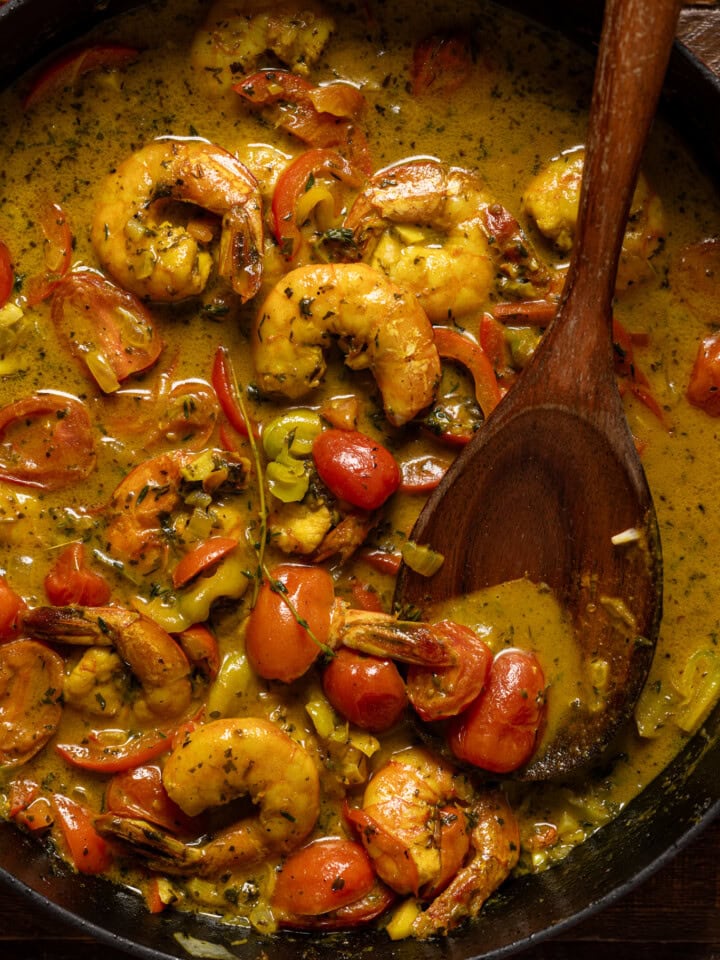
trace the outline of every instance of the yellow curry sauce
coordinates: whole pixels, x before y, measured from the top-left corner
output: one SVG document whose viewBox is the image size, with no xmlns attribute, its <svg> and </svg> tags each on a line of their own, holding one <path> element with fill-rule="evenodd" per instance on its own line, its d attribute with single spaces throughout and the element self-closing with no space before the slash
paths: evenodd
<svg viewBox="0 0 720 960">
<path fill-rule="evenodd" d="M 54 744 L 115 747 L 158 731 L 182 744 L 195 726 L 237 718 L 269 719 L 279 731 L 274 776 L 293 779 L 282 766 L 299 742 L 304 750 L 292 772 L 299 797 L 306 762 L 319 778 L 318 815 L 309 833 L 249 862 L 214 872 L 193 859 L 202 841 L 160 847 L 138 831 L 111 835 L 107 873 L 144 894 L 152 910 L 170 904 L 214 913 L 270 933 L 285 919 L 271 904 L 279 867 L 295 847 L 322 837 L 354 837 L 342 804 L 357 805 L 370 776 L 417 739 L 410 710 L 386 733 L 359 729 L 334 712 L 322 689 L 320 661 L 293 682 L 258 677 L 244 653 L 246 619 L 258 593 L 258 547 L 269 512 L 265 566 L 316 563 L 331 573 L 338 598 L 392 613 L 393 576 L 377 564 L 403 549 L 425 495 L 400 489 L 377 511 L 350 511 L 313 481 L 308 493 L 283 505 L 271 492 L 292 485 L 311 470 L 307 449 L 290 456 L 286 434 L 275 453 L 241 435 L 217 396 L 217 357 L 231 363 L 249 418 L 264 430 L 289 410 L 301 409 L 297 436 L 338 425 L 365 433 L 391 451 L 409 488 L 421 467 L 437 477 L 459 448 L 440 436 L 483 427 L 471 376 L 462 364 L 444 363 L 437 406 L 398 423 L 372 375 L 352 352 L 352 330 L 337 330 L 358 369 L 348 369 L 335 347 L 322 383 L 301 397 L 267 397 L 259 388 L 252 344 L 263 299 L 293 267 L 365 258 L 377 272 L 361 299 L 382 290 L 383 269 L 400 285 L 420 277 L 428 250 L 457 243 L 453 270 L 427 274 L 441 293 L 421 300 L 434 323 L 483 343 L 482 316 L 493 314 L 503 348 L 494 359 L 497 390 L 510 388 L 549 319 L 517 305 L 554 302 L 561 284 L 565 233 L 542 236 L 543 215 L 573 218 L 566 188 L 541 179 L 554 157 L 567 167 L 583 142 L 592 66 L 573 47 L 492 6 L 473 5 L 472 27 L 442 51 L 421 41 L 448 36 L 454 4 L 392 2 L 330 6 L 335 28 L 326 38 L 321 18 L 308 43 L 311 54 L 293 56 L 297 22 L 280 4 L 276 52 L 285 50 L 296 76 L 315 86 L 344 80 L 367 104 L 343 147 L 361 176 L 306 176 L 299 257 L 291 263 L 272 231 L 272 196 L 283 169 L 313 147 L 280 127 L 276 106 L 258 107 L 222 85 L 219 66 L 196 38 L 210 5 L 180 0 L 123 16 L 92 40 L 136 49 L 118 69 L 94 69 L 26 101 L 32 77 L 1 96 L 0 235 L 11 254 L 16 286 L 0 315 L 0 409 L 42 391 L 77 399 L 89 416 L 95 460 L 80 479 L 52 488 L 0 481 L 0 571 L 29 610 L 49 607 L 45 580 L 68 545 L 83 542 L 86 564 L 110 585 L 110 603 L 142 613 L 174 636 L 196 623 L 207 623 L 219 647 L 217 674 L 199 656 L 190 679 L 179 677 L 181 708 L 156 707 L 137 677 L 154 653 L 128 652 L 102 617 L 80 647 L 57 620 L 36 621 L 42 639 L 64 659 L 65 693 L 59 729 L 37 755 L 0 764 L 0 812 L 39 834 L 81 871 L 49 799 L 59 794 L 98 816 L 107 814 L 112 771 L 83 770 L 53 749 Z M 708 714 L 720 681 L 716 651 L 719 620 L 710 575 L 720 560 L 720 507 L 712 496 L 718 421 L 685 398 L 699 344 L 718 321 L 711 261 L 718 248 L 695 246 L 720 234 L 720 207 L 715 193 L 670 129 L 656 124 L 631 225 L 641 238 L 622 263 L 615 317 L 630 334 L 617 345 L 619 382 L 657 506 L 665 568 L 664 620 L 655 660 L 635 716 L 604 766 L 564 784 L 502 784 L 519 824 L 520 848 L 515 873 L 546 868 L 613 816 L 663 768 Z M 71 350 L 77 319 L 59 286 L 34 302 L 32 278 L 54 281 L 64 270 L 47 205 L 72 232 L 71 272 L 105 270 L 103 239 L 97 208 L 129 201 L 111 178 L 125 159 L 160 136 L 215 143 L 246 165 L 258 182 L 264 233 L 262 286 L 246 298 L 219 280 L 205 292 L 163 303 L 140 290 L 163 350 L 149 369 L 118 382 L 101 352 Z M 371 173 L 412 158 L 436 158 L 443 169 L 463 168 L 471 203 L 497 203 L 517 219 L 528 248 L 476 254 L 466 213 L 442 209 L 461 228 L 446 242 L 441 225 L 399 217 L 365 250 L 352 247 L 347 215 Z M 548 591 L 519 582 L 456 601 L 442 615 L 472 627 L 495 653 L 509 646 L 534 652 L 546 674 L 550 726 L 572 698 L 603 695 L 578 685 L 579 664 L 568 626 Z M 119 486 L 135 467 L 169 454 L 163 473 L 134 474 L 130 494 L 141 534 L 154 497 L 154 554 L 122 555 Z M 393 906 L 372 888 L 392 936 L 428 935 L 456 922 L 445 917 L 432 929 L 413 927 L 419 909 L 417 884 L 397 882 Z M 236 82 L 259 69 L 285 67 L 270 52 L 263 4 L 246 4 L 253 30 L 235 57 Z M 171 572 L 187 543 L 200 544 L 210 536 L 232 538 L 238 545 L 196 576 L 174 585 Z M 187 212 L 167 188 L 162 202 L 167 220 L 179 217 L 203 245 L 217 251 L 219 210 Z M 223 807 L 218 797 L 195 831 L 211 837 L 254 811 L 240 800 Z M 357 917 L 325 908 L 288 924 L 313 927 L 357 923 Z M 8 701 L 8 672 L 0 675 L 2 724 L 33 724 L 42 712 L 18 719 Z M 25 430 L 22 412 L 0 437 L 2 467 Z M 166 483 L 178 466 L 188 487 L 165 515 Z M 352 521 L 330 544 L 323 538 L 350 514 Z M 230 462 L 199 456 L 208 449 L 231 451 Z M 279 485 L 258 489 L 258 466 Z M 149 337 L 136 320 L 136 345 L 145 350 Z M 460 775 L 451 787 L 462 800 L 469 783 Z M 35 822 L 23 814 L 39 796 Z M 367 138 L 367 155 L 358 148 L 357 129 Z M 166 751 L 147 763 L 171 764 Z M 83 467 L 81 452 L 65 468 Z M 242 472 L 232 490 L 221 484 Z"/>
</svg>

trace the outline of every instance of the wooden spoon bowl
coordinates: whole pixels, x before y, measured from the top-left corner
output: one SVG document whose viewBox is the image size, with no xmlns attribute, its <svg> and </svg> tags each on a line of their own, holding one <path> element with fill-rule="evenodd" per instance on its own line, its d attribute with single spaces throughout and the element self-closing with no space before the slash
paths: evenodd
<svg viewBox="0 0 720 960">
<path fill-rule="evenodd" d="M 601 705 L 578 703 L 552 735 L 544 738 L 531 762 L 517 774 L 526 779 L 547 779 L 570 773 L 596 758 L 628 718 L 647 677 L 657 639 L 662 609 L 662 568 L 660 538 L 652 499 L 615 383 L 611 335 L 612 303 L 619 255 L 641 155 L 659 95 L 678 17 L 678 0 L 608 0 L 593 94 L 577 231 L 568 277 L 559 310 L 529 366 L 448 472 L 422 512 L 410 537 L 444 554 L 444 565 L 429 579 L 401 566 L 395 594 L 396 605 L 412 604 L 420 608 L 485 587 L 523 577 L 550 586 L 572 619 L 587 683 L 601 671 L 604 675 Z"/>
</svg>

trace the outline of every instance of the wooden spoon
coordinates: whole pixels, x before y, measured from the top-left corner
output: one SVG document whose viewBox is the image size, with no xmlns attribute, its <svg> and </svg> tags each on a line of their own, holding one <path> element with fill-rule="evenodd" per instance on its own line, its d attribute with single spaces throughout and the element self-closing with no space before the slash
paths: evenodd
<svg viewBox="0 0 720 960">
<path fill-rule="evenodd" d="M 559 310 L 528 368 L 455 462 L 422 511 L 411 536 L 445 555 L 444 564 L 431 579 L 402 566 L 394 598 L 398 605 L 412 604 L 420 607 L 520 577 L 549 585 L 572 618 L 588 682 L 604 673 L 602 706 L 578 703 L 555 732 L 545 737 L 531 762 L 518 775 L 527 779 L 548 779 L 571 772 L 597 756 L 629 716 L 646 679 L 657 639 L 662 607 L 662 565 L 659 533 L 652 499 L 623 410 L 614 375 L 611 330 L 611 309 L 620 249 L 643 148 L 656 106 L 676 27 L 678 0 L 607 0 L 594 87 L 577 232 L 569 272 Z"/>
</svg>

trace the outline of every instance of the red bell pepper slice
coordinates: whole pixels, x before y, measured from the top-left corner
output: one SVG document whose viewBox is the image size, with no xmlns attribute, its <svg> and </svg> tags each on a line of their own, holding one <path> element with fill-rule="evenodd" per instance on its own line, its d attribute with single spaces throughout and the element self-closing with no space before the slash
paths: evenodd
<svg viewBox="0 0 720 960">
<path fill-rule="evenodd" d="M 0 240 L 0 308 L 4 306 L 8 301 L 13 289 L 15 279 L 11 257 L 9 250 L 6 244 Z"/>
<path fill-rule="evenodd" d="M 108 869 L 112 858 L 108 845 L 95 828 L 92 817 L 86 808 L 68 797 L 56 793 L 52 799 L 52 805 L 65 843 L 75 868 L 81 873 L 98 874 Z"/>
<path fill-rule="evenodd" d="M 441 327 L 434 327 L 435 343 L 440 357 L 460 363 L 468 369 L 474 379 L 476 399 L 486 419 L 501 399 L 499 386 L 491 363 L 481 346 L 456 331 Z"/>
<path fill-rule="evenodd" d="M 173 744 L 173 734 L 158 731 L 135 737 L 129 737 L 124 743 L 111 745 L 100 741 L 98 737 L 89 737 L 86 743 L 78 744 L 57 744 L 55 748 L 58 754 L 71 765 L 81 769 L 99 773 L 112 774 L 125 771 L 148 763 L 171 749 Z"/>
<path fill-rule="evenodd" d="M 25 289 L 28 306 L 35 306 L 49 297 L 69 270 L 71 264 L 73 240 L 72 232 L 66 215 L 62 207 L 56 203 L 48 203 L 40 215 L 40 224 L 44 239 L 44 250 L 45 273 L 29 278 Z"/>
<path fill-rule="evenodd" d="M 225 347 L 219 346 L 215 354 L 211 377 L 211 381 L 216 393 L 222 411 L 233 428 L 243 437 L 249 437 L 249 429 L 238 399 L 238 390 L 228 351 Z M 258 435 L 256 424 L 250 424 L 254 436 Z"/>
<path fill-rule="evenodd" d="M 213 566 L 222 560 L 238 546 L 237 538 L 219 537 L 212 537 L 183 556 L 174 569 L 172 576 L 172 580 L 174 588 L 180 588 L 200 574 L 206 572 Z"/>
<path fill-rule="evenodd" d="M 288 165 L 278 179 L 272 198 L 273 232 L 286 259 L 292 260 L 298 252 L 301 235 L 296 219 L 296 210 L 299 199 L 309 188 L 317 176 L 322 175 L 339 180 L 351 187 L 358 187 L 362 181 L 362 175 L 336 150 L 325 148 L 314 148 L 302 154 Z"/>
</svg>

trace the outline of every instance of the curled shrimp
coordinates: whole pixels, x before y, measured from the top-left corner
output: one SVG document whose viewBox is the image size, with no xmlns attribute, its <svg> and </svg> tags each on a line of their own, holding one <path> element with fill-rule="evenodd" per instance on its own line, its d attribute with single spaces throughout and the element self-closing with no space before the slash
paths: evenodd
<svg viewBox="0 0 720 960">
<path fill-rule="evenodd" d="M 23 764 L 40 751 L 54 734 L 60 721 L 62 710 L 63 680 L 63 662 L 60 656 L 40 642 L 28 639 L 19 639 L 0 645 L 0 769 Z"/>
<path fill-rule="evenodd" d="M 431 902 L 414 920 L 412 931 L 421 938 L 454 928 L 462 919 L 477 915 L 486 899 L 509 874 L 518 859 L 520 838 L 517 821 L 503 796 L 497 792 L 478 794 L 465 776 L 423 748 L 409 748 L 394 755 L 372 777 L 366 788 L 361 809 L 349 811 L 350 820 L 360 828 L 360 835 L 380 877 L 399 894 L 411 893 Z"/>
<path fill-rule="evenodd" d="M 524 210 L 532 217 L 541 233 L 552 240 L 559 251 L 566 254 L 573 246 L 579 203 L 585 151 L 580 148 L 565 152 L 549 161 L 526 187 L 523 197 Z M 623 288 L 652 275 L 651 257 L 659 249 L 665 229 L 661 200 L 652 190 L 642 172 L 638 177 L 623 241 L 618 269 L 617 287 Z"/>
<path fill-rule="evenodd" d="M 211 6 L 204 23 L 195 35 L 191 50 L 191 65 L 208 93 L 219 95 L 229 91 L 234 83 L 255 69 L 264 53 L 270 52 L 297 73 L 306 75 L 319 57 L 334 27 L 334 21 L 315 0 L 219 0 Z"/>
<path fill-rule="evenodd" d="M 93 607 L 69 606 L 65 607 L 37 607 L 30 611 L 25 618 L 26 629 L 35 636 L 50 641 L 75 645 L 114 647 L 140 684 L 143 692 L 142 701 L 134 706 L 153 717 L 164 719 L 177 717 L 185 713 L 192 699 L 191 672 L 187 658 L 178 644 L 168 633 L 148 618 L 134 611 L 117 606 Z"/>
<path fill-rule="evenodd" d="M 373 372 L 382 396 L 387 419 L 394 425 L 403 425 L 432 402 L 440 376 L 440 363 L 429 319 L 413 295 L 364 263 L 310 265 L 297 268 L 283 277 L 270 292 L 257 315 L 252 337 L 252 346 L 258 384 L 264 392 L 281 394 L 291 399 L 298 399 L 320 384 L 326 369 L 325 353 L 334 335 L 345 353 L 345 363 L 353 370 L 368 369 Z"/>
<path fill-rule="evenodd" d="M 259 718 L 214 720 L 189 732 L 170 754 L 163 769 L 163 783 L 170 798 L 190 817 L 248 795 L 258 808 L 257 815 L 247 817 L 219 831 L 203 844 L 190 844 L 172 837 L 142 821 L 113 817 L 104 818 L 102 831 L 129 842 L 137 851 L 146 853 L 151 868 L 179 874 L 190 873 L 211 877 L 270 856 L 285 854 L 298 847 L 314 828 L 319 812 L 319 775 L 314 761 L 305 749 L 270 721 Z"/>
<path fill-rule="evenodd" d="M 351 208 L 345 221 L 345 227 L 351 229 L 364 260 L 416 294 L 432 323 L 447 322 L 449 316 L 460 317 L 482 308 L 493 285 L 494 267 L 482 214 L 490 201 L 483 183 L 476 173 L 427 158 L 399 163 L 378 172 L 370 180 Z"/>
<path fill-rule="evenodd" d="M 214 259 L 208 248 L 215 235 L 205 218 L 193 217 L 193 208 L 200 208 L 222 219 L 216 266 L 217 272 L 245 302 L 258 292 L 262 276 L 263 229 L 260 191 L 255 178 L 243 164 L 223 148 L 201 140 L 165 139 L 153 141 L 124 160 L 102 185 L 91 228 L 92 242 L 101 264 L 121 285 L 144 299 L 173 302 L 200 295 L 209 281 Z M 185 205 L 185 224 L 179 222 L 181 205 Z"/>
<path fill-rule="evenodd" d="M 176 513 L 183 505 L 183 495 L 194 487 L 211 496 L 225 491 L 238 492 L 244 488 L 250 469 L 249 460 L 231 452 L 216 450 L 196 451 L 185 449 L 177 449 L 159 455 L 137 465 L 117 486 L 106 509 L 105 541 L 108 552 L 114 559 L 129 563 L 142 574 L 164 569 L 168 564 L 170 550 L 168 532 Z M 189 535 L 183 538 L 179 529 L 175 529 L 174 541 L 179 546 L 182 539 L 190 540 Z"/>
</svg>

